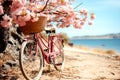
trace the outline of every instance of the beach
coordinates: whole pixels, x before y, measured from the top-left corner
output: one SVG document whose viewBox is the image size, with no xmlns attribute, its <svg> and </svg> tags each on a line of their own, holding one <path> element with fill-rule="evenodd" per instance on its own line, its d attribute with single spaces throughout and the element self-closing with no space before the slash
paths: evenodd
<svg viewBox="0 0 120 80">
<path fill-rule="evenodd" d="M 67 44 L 64 48 L 65 59 L 64 70 L 61 72 L 56 71 L 53 67 L 53 65 L 48 65 L 47 63 L 44 69 L 43 73 L 40 80 L 120 80 L 120 55 L 116 53 L 112 54 L 107 54 L 99 52 L 97 52 L 94 50 L 93 50 L 86 48 L 81 48 L 74 46 L 67 46 Z M 22 77 L 21 73 L 19 69 L 19 66 L 16 67 L 9 70 L 12 70 L 7 72 L 8 76 L 17 76 L 17 79 L 15 80 L 25 80 L 23 76 Z M 8 57 L 10 58 L 8 59 L 6 56 L 7 60 L 13 59 L 13 58 Z M 12 69 L 18 68 L 16 69 L 18 70 L 17 72 Z M 5 62 L 0 61 L 1 62 L 0 64 L 5 63 Z M 5 80 L 1 78 L 0 80 Z M 5 59 L 4 61 L 6 61 Z"/>
</svg>

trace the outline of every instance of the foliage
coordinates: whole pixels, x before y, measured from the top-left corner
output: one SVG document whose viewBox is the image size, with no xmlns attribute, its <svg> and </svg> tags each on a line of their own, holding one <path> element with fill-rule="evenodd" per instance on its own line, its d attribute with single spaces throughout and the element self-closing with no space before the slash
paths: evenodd
<svg viewBox="0 0 120 80">
<path fill-rule="evenodd" d="M 70 42 L 70 38 L 68 37 L 66 33 L 62 33 L 62 32 L 58 34 L 64 39 L 64 43 L 66 43 L 66 44 Z"/>
<path fill-rule="evenodd" d="M 110 54 L 114 54 L 117 53 L 113 50 L 106 50 L 105 53 Z"/>
</svg>

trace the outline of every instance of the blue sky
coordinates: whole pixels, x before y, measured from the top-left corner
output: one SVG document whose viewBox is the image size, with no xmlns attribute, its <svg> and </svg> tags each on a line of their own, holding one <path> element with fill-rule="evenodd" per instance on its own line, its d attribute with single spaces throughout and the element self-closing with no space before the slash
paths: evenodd
<svg viewBox="0 0 120 80">
<path fill-rule="evenodd" d="M 95 18 L 93 25 L 92 26 L 84 25 L 82 29 L 75 29 L 72 27 L 62 29 L 58 28 L 60 29 L 57 29 L 58 34 L 60 32 L 68 33 L 66 34 L 70 37 L 76 36 L 91 35 L 98 35 L 110 33 L 119 33 L 120 31 L 120 0 L 76 0 L 73 4 L 74 7 L 80 3 L 82 3 L 80 2 L 84 3 L 75 10 L 82 9 L 87 9 L 90 13 L 94 12 L 96 16 L 96 20 Z"/>
</svg>

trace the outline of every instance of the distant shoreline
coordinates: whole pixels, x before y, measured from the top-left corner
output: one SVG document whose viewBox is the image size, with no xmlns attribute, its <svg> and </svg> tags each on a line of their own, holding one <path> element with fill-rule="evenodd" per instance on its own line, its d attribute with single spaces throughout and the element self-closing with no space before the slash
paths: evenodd
<svg viewBox="0 0 120 80">
<path fill-rule="evenodd" d="M 112 33 L 110 34 L 98 35 L 91 35 L 79 36 L 75 36 L 71 38 L 73 39 L 120 39 L 120 33 Z"/>
</svg>

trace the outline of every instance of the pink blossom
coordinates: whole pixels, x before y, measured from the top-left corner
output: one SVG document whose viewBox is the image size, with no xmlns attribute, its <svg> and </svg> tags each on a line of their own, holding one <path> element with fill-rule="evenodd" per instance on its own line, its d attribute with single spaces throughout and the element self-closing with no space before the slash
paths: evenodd
<svg viewBox="0 0 120 80">
<path fill-rule="evenodd" d="M 1 21 L 1 25 L 4 27 L 8 28 L 12 27 L 12 22 L 11 24 L 12 19 L 7 15 L 5 14 L 3 17 L 3 21 Z"/>
<path fill-rule="evenodd" d="M 39 20 L 39 18 L 38 17 L 34 17 L 30 20 L 33 22 L 35 22 Z"/>
<path fill-rule="evenodd" d="M 22 21 L 18 21 L 20 27 L 22 27 L 26 25 L 26 22 Z"/>
<path fill-rule="evenodd" d="M 24 6 L 26 2 L 25 1 L 27 0 L 13 0 L 12 4 L 11 9 L 12 12 Z"/>
<path fill-rule="evenodd" d="M 60 1 L 58 0 L 51 0 L 52 5 L 53 4 L 56 4 Z"/>
<path fill-rule="evenodd" d="M 40 16 L 47 16 L 48 18 L 47 17 L 48 23 L 48 25 L 55 25 L 61 28 L 72 26 L 75 28 L 80 28 L 85 24 L 88 19 L 93 20 L 95 19 L 95 15 L 93 13 L 89 15 L 87 10 L 83 9 L 78 11 L 77 13 L 71 5 L 71 1 L 73 0 L 49 0 L 49 4 L 46 6 L 45 10 L 44 7 L 47 0 L 12 0 L 12 5 L 10 6 L 11 10 L 10 9 L 11 13 L 8 17 L 6 14 L 3 18 L 4 18 L 2 22 L 1 20 L 1 25 L 4 27 L 10 27 L 12 24 L 12 22 L 16 22 L 15 23 L 20 25 L 21 26 L 25 26 L 27 21 L 30 21 L 35 22 L 39 20 Z M 4 14 L 3 8 L 0 4 L 0 15 L 3 14 Z M 91 25 L 92 24 L 91 20 L 89 23 L 88 21 L 88 25 Z M 44 11 L 42 11 L 43 9 L 44 9 Z M 1 1 L 0 3 L 1 5 Z M 90 19 L 89 17 L 90 15 Z M 38 13 L 39 12 L 41 13 Z"/>
<path fill-rule="evenodd" d="M 33 12 L 38 12 L 42 10 L 44 5 L 43 4 L 39 2 L 40 3 L 30 3 L 26 6 L 28 10 L 35 11 Z"/>
<path fill-rule="evenodd" d="M 6 21 L 11 19 L 6 13 L 3 17 L 4 21 L 5 19 Z"/>
<path fill-rule="evenodd" d="M 21 26 L 25 26 L 26 24 L 26 20 L 25 22 L 26 18 L 25 20 L 26 16 L 18 16 L 16 22 L 17 23 Z"/>
<path fill-rule="evenodd" d="M 91 13 L 91 15 L 90 19 L 93 20 L 95 19 L 95 14 L 93 13 Z"/>
<path fill-rule="evenodd" d="M 75 23 L 74 28 L 79 29 L 83 28 L 82 27 L 82 24 L 81 26 L 78 22 L 78 24 L 76 24 Z"/>
<path fill-rule="evenodd" d="M 73 22 L 76 23 L 72 26 L 75 27 L 77 29 L 82 27 L 82 25 L 77 21 Z"/>
<path fill-rule="evenodd" d="M 64 28 L 66 26 L 63 24 L 58 24 L 57 27 L 60 28 Z"/>
<path fill-rule="evenodd" d="M 3 8 L 0 4 L 0 15 L 3 14 L 4 14 Z"/>
<path fill-rule="evenodd" d="M 92 25 L 93 23 L 89 21 L 88 24 L 88 25 Z"/>
<path fill-rule="evenodd" d="M 83 15 L 87 16 L 88 12 L 87 10 L 83 9 L 81 9 L 80 12 L 81 15 Z"/>
<path fill-rule="evenodd" d="M 84 25 L 84 23 L 86 22 L 82 21 L 81 20 L 80 25 Z"/>
<path fill-rule="evenodd" d="M 1 21 L 1 25 L 4 27 L 8 28 L 12 27 L 12 23 L 7 21 Z"/>
</svg>

